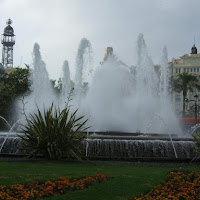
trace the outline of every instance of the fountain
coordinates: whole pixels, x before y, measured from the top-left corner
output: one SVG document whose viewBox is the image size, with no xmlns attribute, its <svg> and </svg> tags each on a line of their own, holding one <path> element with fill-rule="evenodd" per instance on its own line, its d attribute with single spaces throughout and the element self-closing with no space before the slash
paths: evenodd
<svg viewBox="0 0 200 200">
<path fill-rule="evenodd" d="M 18 146 L 20 143 L 20 139 L 14 130 L 14 129 L 21 120 L 25 120 L 24 119 L 20 119 L 15 122 L 12 126 L 10 124 L 4 117 L 0 116 L 0 119 L 4 121 L 7 125 L 9 127 L 9 131 L 7 132 L 0 132 L 0 153 L 6 155 L 13 155 L 22 154 L 18 148 Z"/>
<path fill-rule="evenodd" d="M 63 67 L 63 72 L 64 76 L 63 74 L 62 85 L 62 92 L 61 96 L 62 95 L 61 97 L 62 101 L 67 101 L 68 99 L 68 95 L 70 92 L 71 85 L 70 80 L 71 82 L 70 77 L 70 75 L 69 64 L 67 60 L 65 62 L 64 60 Z"/>
<path fill-rule="evenodd" d="M 75 86 L 75 91 L 76 99 L 80 102 L 83 95 L 83 83 L 88 81 L 88 77 L 90 74 L 92 70 L 90 66 L 90 65 L 92 61 L 92 47 L 90 41 L 85 38 L 83 38 L 80 43 L 77 54 L 76 61 L 76 67 L 75 80 L 76 88 Z"/>
<path fill-rule="evenodd" d="M 153 63 L 148 54 L 147 48 L 144 39 L 141 34 L 138 39 L 138 60 L 136 68 L 136 74 L 131 73 L 131 69 L 129 67 L 122 65 L 120 61 L 113 55 L 109 56 L 107 60 L 100 66 L 95 71 L 91 86 L 88 91 L 86 97 L 82 99 L 82 103 L 79 110 L 84 114 L 87 112 L 91 122 L 91 131 L 112 131 L 131 132 L 152 133 L 161 133 L 181 135 L 181 130 L 178 125 L 178 121 L 174 113 L 167 91 L 167 69 L 168 65 L 166 48 L 164 47 L 160 71 L 160 78 L 155 72 Z"/>
<path fill-rule="evenodd" d="M 184 136 L 179 125 L 179 122 L 173 111 L 168 92 L 168 60 L 166 46 L 163 50 L 160 68 L 158 75 L 155 70 L 153 62 L 149 56 L 146 44 L 142 34 L 138 38 L 137 47 L 138 57 L 137 66 L 133 67 L 129 67 L 122 62 L 114 55 L 110 54 L 103 63 L 94 70 L 91 67 L 91 56 L 92 50 L 91 43 L 85 38 L 81 40 L 78 50 L 76 61 L 75 88 L 72 98 L 72 110 L 78 107 L 80 115 L 86 116 L 89 120 L 89 126 L 91 126 L 88 133 L 88 137 L 83 143 L 83 149 L 87 157 L 91 158 L 126 159 L 143 158 L 158 159 L 190 159 L 195 156 L 193 150 L 194 144 L 191 137 Z M 36 105 L 41 109 L 49 106 L 53 103 L 62 107 L 66 106 L 67 97 L 71 87 L 69 65 L 68 61 L 64 61 L 63 68 L 62 91 L 60 96 L 56 95 L 52 89 L 45 66 L 45 62 L 42 59 L 39 45 L 36 43 L 33 50 L 33 93 L 28 97 L 26 97 L 26 113 L 32 113 L 36 109 Z M 84 83 L 88 82 L 88 89 L 83 88 Z M 18 102 L 18 107 L 22 103 Z"/>
</svg>

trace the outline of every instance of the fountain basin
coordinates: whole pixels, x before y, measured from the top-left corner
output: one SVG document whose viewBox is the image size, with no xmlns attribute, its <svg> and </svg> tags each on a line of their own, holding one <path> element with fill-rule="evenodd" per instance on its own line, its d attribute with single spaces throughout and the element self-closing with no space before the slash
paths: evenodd
<svg viewBox="0 0 200 200">
<path fill-rule="evenodd" d="M 129 160 L 133 160 L 137 159 L 144 160 L 191 160 L 195 157 L 194 147 L 195 145 L 194 140 L 191 136 L 181 136 L 165 134 L 150 133 L 146 134 L 140 133 L 133 133 L 111 132 L 97 132 L 93 133 L 88 133 L 88 139 L 84 140 L 85 147 L 84 151 L 86 152 L 86 157 L 94 159 L 108 159 Z"/>
<path fill-rule="evenodd" d="M 171 141 L 171 137 L 173 141 L 194 141 L 193 137 L 190 135 L 179 136 L 175 134 L 171 134 L 147 133 L 143 133 L 135 132 L 137 133 L 125 132 L 117 132 L 111 131 L 113 132 L 108 131 L 110 132 L 89 132 L 87 133 L 87 137 L 91 139 L 111 139 L 128 140 L 166 140 Z"/>
<path fill-rule="evenodd" d="M 14 132 L 9 133 L 7 132 L 0 132 L 0 146 L 1 152 L 0 150 L 0 155 L 21 155 L 23 154 L 22 151 L 19 150 L 19 146 L 21 141 L 20 137 Z"/>
<path fill-rule="evenodd" d="M 149 135 L 138 133 L 120 133 L 118 131 L 118 136 L 112 132 L 99 132 L 97 133 L 91 133 L 86 135 L 89 137 L 82 142 L 82 147 L 83 157 L 88 159 L 119 160 L 169 160 L 186 161 L 191 160 L 195 157 L 194 144 L 193 138 L 189 137 L 180 137 L 173 135 L 173 144 L 169 137 L 169 136 L 161 134 L 147 134 Z M 21 156 L 26 154 L 18 149 L 19 147 L 21 139 L 17 135 L 16 133 L 10 133 L 9 135 L 6 133 L 0 133 L 0 145 L 4 144 L 0 153 L 1 156 Z M 175 154 L 174 147 L 176 151 Z"/>
<path fill-rule="evenodd" d="M 151 160 L 149 159 L 166 160 L 164 159 L 173 160 L 179 159 L 184 160 L 189 160 L 193 159 L 195 155 L 194 150 L 194 141 L 174 141 L 174 145 L 177 153 L 177 159 L 171 142 L 171 141 L 157 139 L 155 140 L 130 140 L 108 139 L 88 139 L 85 141 L 86 151 L 86 157 L 96 159 L 100 158 L 103 159 L 120 159 L 124 160 L 137 159 L 144 159 Z"/>
</svg>

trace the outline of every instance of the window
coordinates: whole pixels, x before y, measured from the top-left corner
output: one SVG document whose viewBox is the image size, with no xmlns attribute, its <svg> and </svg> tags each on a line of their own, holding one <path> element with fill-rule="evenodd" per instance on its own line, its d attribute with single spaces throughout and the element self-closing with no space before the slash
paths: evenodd
<svg viewBox="0 0 200 200">
<path fill-rule="evenodd" d="M 186 72 L 186 68 L 184 68 L 184 72 Z"/>
<path fill-rule="evenodd" d="M 194 68 L 194 72 L 196 72 L 196 68 Z"/>
<path fill-rule="evenodd" d="M 199 72 L 199 68 L 197 68 L 197 72 Z"/>
<path fill-rule="evenodd" d="M 193 68 L 190 68 L 190 72 L 193 72 Z"/>
<path fill-rule="evenodd" d="M 189 72 L 189 68 L 187 68 L 187 72 Z"/>
<path fill-rule="evenodd" d="M 178 73 L 178 68 L 176 68 L 176 73 Z"/>
</svg>

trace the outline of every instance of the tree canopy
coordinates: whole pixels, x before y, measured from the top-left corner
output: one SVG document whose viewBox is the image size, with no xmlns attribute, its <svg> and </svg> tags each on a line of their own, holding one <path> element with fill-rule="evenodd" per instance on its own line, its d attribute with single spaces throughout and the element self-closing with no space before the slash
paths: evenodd
<svg viewBox="0 0 200 200">
<path fill-rule="evenodd" d="M 30 82 L 29 75 L 30 75 L 29 71 L 29 67 L 25 68 L 21 68 L 17 67 L 19 68 L 14 68 L 14 70 L 10 73 L 6 73 L 2 76 L 0 78 L 0 116 L 1 116 L 9 120 L 10 117 L 9 117 L 12 113 L 12 109 L 13 103 L 16 99 L 18 97 L 30 91 Z M 0 128 L 2 128 L 3 124 L 1 120 L 0 121 Z"/>
</svg>

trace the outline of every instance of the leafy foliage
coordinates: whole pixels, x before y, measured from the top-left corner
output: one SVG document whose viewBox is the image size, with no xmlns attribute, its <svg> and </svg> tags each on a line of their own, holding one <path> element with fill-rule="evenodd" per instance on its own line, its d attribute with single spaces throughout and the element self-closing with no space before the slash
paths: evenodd
<svg viewBox="0 0 200 200">
<path fill-rule="evenodd" d="M 187 95 L 188 90 L 193 92 L 194 88 L 196 88 L 200 89 L 199 81 L 197 77 L 191 74 L 187 73 L 181 73 L 176 76 L 172 77 L 172 88 L 176 91 L 182 91 L 183 93 L 183 95 Z"/>
<path fill-rule="evenodd" d="M 173 76 L 171 79 L 171 85 L 173 90 L 179 92 L 183 91 L 182 92 L 183 98 L 183 117 L 185 113 L 185 99 L 187 95 L 188 90 L 189 91 L 193 92 L 195 88 L 200 89 L 200 85 L 197 76 L 191 75 L 193 74 L 185 73 L 181 73 L 176 76 Z"/>
<path fill-rule="evenodd" d="M 29 68 L 27 65 L 27 68 L 13 68 L 13 71 L 10 73 L 6 73 L 2 76 L 0 78 L 0 115 L 4 117 L 9 120 L 9 116 L 12 116 L 12 106 L 14 101 L 18 96 L 23 95 L 27 92 L 28 92 L 30 87 L 29 72 Z M 3 124 L 1 120 L 0 121 L 0 126 L 2 130 L 4 124 Z"/>
<path fill-rule="evenodd" d="M 60 94 L 63 87 L 62 79 L 60 78 L 59 77 L 58 81 L 52 79 L 50 80 L 52 87 L 57 94 L 59 95 Z M 71 91 L 74 90 L 75 84 L 71 79 L 70 81 L 70 89 Z"/>
<path fill-rule="evenodd" d="M 52 87 L 56 93 L 57 94 L 59 95 L 62 89 L 62 82 L 61 78 L 59 78 L 57 83 L 56 84 L 56 80 L 51 79 L 50 82 L 52 86 Z"/>
<path fill-rule="evenodd" d="M 0 89 L 0 111 L 1 115 L 4 114 L 5 114 L 5 108 L 7 108 L 8 110 L 10 103 L 11 105 L 12 99 L 12 98 L 14 95 L 12 88 L 10 85 L 3 85 L 5 86 L 1 86 Z"/>
<path fill-rule="evenodd" d="M 27 125 L 23 126 L 24 135 L 20 136 L 22 140 L 22 149 L 28 153 L 30 157 L 34 157 L 40 155 L 42 155 L 49 159 L 54 160 L 58 160 L 64 158 L 72 158 L 81 159 L 81 141 L 85 138 L 85 134 L 81 132 L 88 129 L 84 127 L 87 121 L 87 120 L 83 121 L 83 116 L 77 118 L 76 113 L 77 115 L 77 110 L 70 114 L 70 108 L 68 107 L 61 110 L 57 108 L 53 105 L 48 109 L 44 109 L 43 115 L 39 109 L 37 109 L 37 112 L 31 115 L 30 119 L 26 118 L 27 122 Z"/>
<path fill-rule="evenodd" d="M 2 79 L 4 83 L 4 85 L 9 85 L 12 89 L 12 90 L 16 97 L 17 96 L 21 95 L 25 93 L 29 90 L 30 85 L 29 74 L 29 68 L 15 68 L 15 70 L 9 74 L 5 73 Z"/>
</svg>

